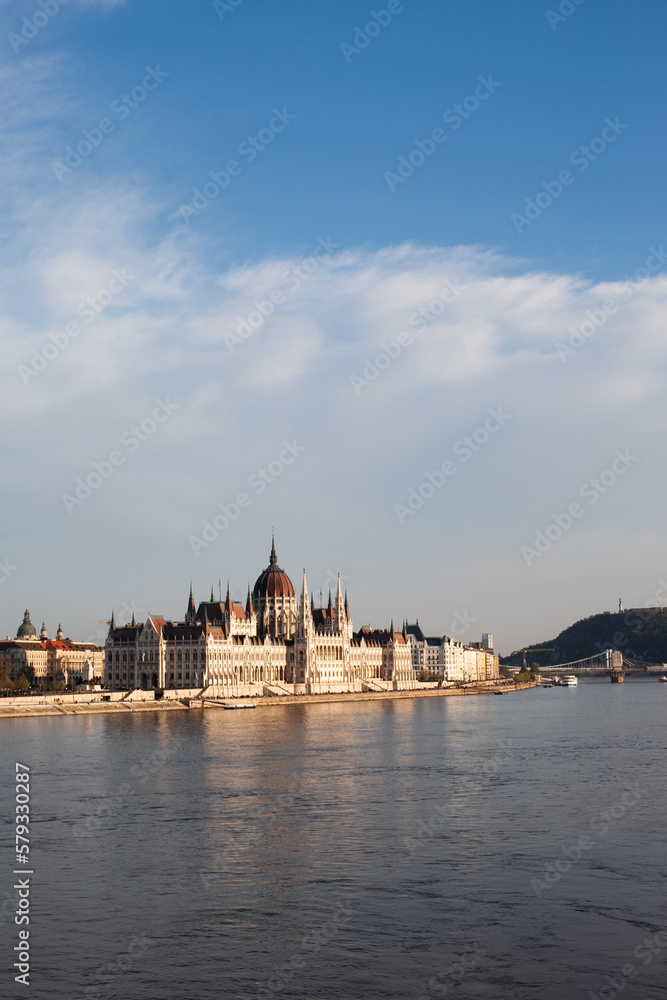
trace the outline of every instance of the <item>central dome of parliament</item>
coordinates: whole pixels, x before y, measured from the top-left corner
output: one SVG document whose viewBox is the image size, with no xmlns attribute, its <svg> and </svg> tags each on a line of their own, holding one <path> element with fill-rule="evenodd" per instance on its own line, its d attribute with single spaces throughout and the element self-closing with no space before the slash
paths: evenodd
<svg viewBox="0 0 667 1000">
<path fill-rule="evenodd" d="M 295 598 L 296 594 L 292 583 L 289 577 L 278 565 L 274 542 L 273 539 L 269 566 L 261 573 L 254 585 L 253 592 L 253 601 L 270 598 Z"/>
</svg>

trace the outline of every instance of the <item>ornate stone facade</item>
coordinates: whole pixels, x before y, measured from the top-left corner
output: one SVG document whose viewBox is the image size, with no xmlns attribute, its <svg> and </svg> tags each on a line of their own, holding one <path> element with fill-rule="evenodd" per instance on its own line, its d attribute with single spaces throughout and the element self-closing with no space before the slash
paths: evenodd
<svg viewBox="0 0 667 1000">
<path fill-rule="evenodd" d="M 103 677 L 104 671 L 104 650 L 90 642 L 75 642 L 64 636 L 59 624 L 55 640 L 50 639 L 43 623 L 39 637 L 30 619 L 30 614 L 27 609 L 14 641 L 9 638 L 0 644 L 0 651 L 12 662 L 12 674 L 15 678 L 25 669 L 34 671 L 36 681 L 63 682 L 67 684 L 88 684 Z"/>
<path fill-rule="evenodd" d="M 413 667 L 418 673 L 436 674 L 444 681 L 467 683 L 499 678 L 499 658 L 488 644 L 490 636 L 487 632 L 481 644 L 476 642 L 466 646 L 460 641 L 447 635 L 432 637 L 425 636 L 417 621 L 416 625 L 405 625 L 403 630 L 410 647 Z"/>
<path fill-rule="evenodd" d="M 213 696 L 360 691 L 364 689 L 404 689 L 416 686 L 410 648 L 403 633 L 363 628 L 355 635 L 346 598 L 338 581 L 335 605 L 330 598 L 328 608 L 315 609 L 310 599 L 305 574 L 299 603 L 291 580 L 279 566 L 273 543 L 269 563 L 248 594 L 245 606 L 232 600 L 229 587 L 225 603 L 213 598 L 197 607 L 191 590 L 184 622 L 174 622 L 155 617 L 117 629 L 113 614 L 106 644 L 105 678 L 113 689 L 152 688 L 202 688 Z"/>
</svg>

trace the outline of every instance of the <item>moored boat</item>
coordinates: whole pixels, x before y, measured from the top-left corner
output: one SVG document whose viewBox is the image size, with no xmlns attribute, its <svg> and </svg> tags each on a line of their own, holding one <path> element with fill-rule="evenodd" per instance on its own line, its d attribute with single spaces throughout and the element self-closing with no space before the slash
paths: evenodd
<svg viewBox="0 0 667 1000">
<path fill-rule="evenodd" d="M 574 687 L 578 686 L 578 678 L 574 675 L 564 675 L 561 679 L 561 685 L 568 687 Z"/>
</svg>

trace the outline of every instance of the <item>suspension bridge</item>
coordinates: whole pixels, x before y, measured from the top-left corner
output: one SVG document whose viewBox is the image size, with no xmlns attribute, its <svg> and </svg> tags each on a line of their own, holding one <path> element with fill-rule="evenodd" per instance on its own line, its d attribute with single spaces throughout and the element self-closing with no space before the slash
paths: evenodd
<svg viewBox="0 0 667 1000">
<path fill-rule="evenodd" d="M 596 655 L 567 663 L 544 667 L 544 673 L 552 673 L 556 676 L 563 674 L 573 674 L 577 676 L 592 676 L 608 674 L 612 682 L 622 683 L 626 672 L 646 672 L 647 667 L 637 665 L 633 661 L 624 659 L 623 653 L 617 650 L 608 649 Z"/>
</svg>

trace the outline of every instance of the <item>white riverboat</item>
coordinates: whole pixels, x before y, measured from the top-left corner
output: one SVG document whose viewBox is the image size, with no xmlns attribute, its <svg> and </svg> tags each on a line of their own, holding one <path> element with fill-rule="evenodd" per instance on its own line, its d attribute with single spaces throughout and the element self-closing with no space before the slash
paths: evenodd
<svg viewBox="0 0 667 1000">
<path fill-rule="evenodd" d="M 574 675 L 564 675 L 560 681 L 561 686 L 572 687 L 578 686 L 578 678 Z"/>
</svg>

